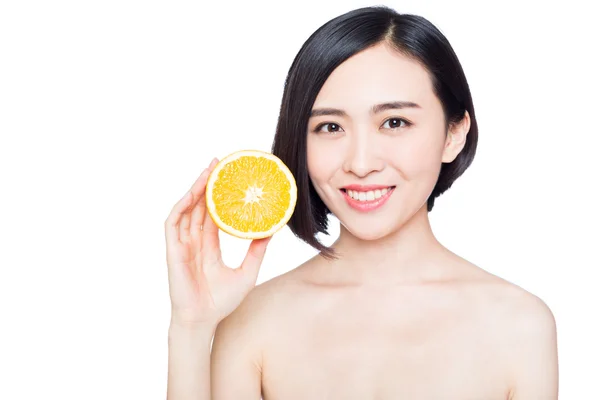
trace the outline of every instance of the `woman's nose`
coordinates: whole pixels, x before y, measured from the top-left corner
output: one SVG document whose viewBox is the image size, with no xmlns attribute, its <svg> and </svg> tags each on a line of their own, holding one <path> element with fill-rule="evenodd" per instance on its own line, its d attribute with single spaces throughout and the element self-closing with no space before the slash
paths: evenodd
<svg viewBox="0 0 600 400">
<path fill-rule="evenodd" d="M 364 177 L 373 172 L 382 170 L 384 166 L 384 162 L 381 157 L 381 150 L 377 140 L 374 134 L 366 132 L 362 132 L 354 135 L 349 135 L 348 139 L 349 141 L 344 159 L 344 163 L 343 170 L 348 173 L 351 173 L 359 177 Z"/>
</svg>

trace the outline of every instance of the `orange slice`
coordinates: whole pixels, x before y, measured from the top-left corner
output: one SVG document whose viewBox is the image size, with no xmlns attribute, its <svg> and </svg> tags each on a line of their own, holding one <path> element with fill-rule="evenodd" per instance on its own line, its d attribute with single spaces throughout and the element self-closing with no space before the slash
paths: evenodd
<svg viewBox="0 0 600 400">
<path fill-rule="evenodd" d="M 290 170 L 280 159 L 271 153 L 255 150 L 244 150 L 230 154 L 219 162 L 209 176 L 206 188 L 206 203 L 208 212 L 215 223 L 220 229 L 236 237 L 248 239 L 256 239 L 271 236 L 285 225 L 291 217 L 295 207 L 297 198 L 297 189 L 295 180 Z"/>
</svg>

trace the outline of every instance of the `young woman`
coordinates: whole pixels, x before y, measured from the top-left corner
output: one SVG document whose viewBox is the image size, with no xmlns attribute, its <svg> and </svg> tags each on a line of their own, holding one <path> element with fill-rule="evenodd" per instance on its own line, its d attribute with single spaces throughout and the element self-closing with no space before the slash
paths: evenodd
<svg viewBox="0 0 600 400">
<path fill-rule="evenodd" d="M 471 95 L 461 65 L 446 38 L 426 18 L 401 14 L 383 7 L 357 9 L 335 18 L 316 31 L 302 47 L 289 70 L 272 151 L 288 165 L 297 179 L 299 199 L 289 226 L 296 235 L 320 251 L 319 255 L 281 276 L 256 286 L 256 279 L 269 239 L 253 241 L 241 267 L 232 270 L 221 262 L 217 228 L 207 214 L 203 197 L 207 176 L 215 161 L 197 178 L 188 195 L 175 205 L 165 224 L 172 314 L 169 336 L 168 399 L 173 400 L 192 399 L 272 400 L 317 399 L 505 399 L 524 400 L 557 398 L 557 356 L 555 323 L 551 312 L 539 298 L 487 272 L 445 248 L 434 236 L 427 216 L 435 201 L 468 168 L 475 154 L 478 131 Z M 330 248 L 316 240 L 317 232 L 326 232 L 330 212 L 341 222 L 340 236 Z"/>
</svg>

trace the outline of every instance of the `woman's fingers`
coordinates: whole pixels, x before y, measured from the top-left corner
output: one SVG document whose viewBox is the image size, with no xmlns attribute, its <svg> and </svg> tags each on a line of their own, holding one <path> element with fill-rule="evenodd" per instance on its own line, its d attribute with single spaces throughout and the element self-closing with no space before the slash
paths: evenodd
<svg viewBox="0 0 600 400">
<path fill-rule="evenodd" d="M 190 227 L 189 226 L 192 242 L 198 249 L 201 249 L 201 233 L 203 229 L 204 218 L 206 210 L 205 191 L 207 180 L 218 160 L 215 157 L 211 162 L 208 168 L 203 173 L 205 177 L 202 182 L 203 187 L 199 198 L 193 209 L 191 214 Z"/>
<path fill-rule="evenodd" d="M 206 209 L 206 202 L 204 201 L 205 208 L 201 222 L 201 233 L 199 240 L 202 251 L 202 263 L 216 264 L 221 258 L 220 244 L 218 228 L 212 219 L 209 213 Z M 218 162 L 218 158 L 214 158 L 207 169 L 211 173 Z"/>
<path fill-rule="evenodd" d="M 206 211 L 205 195 L 203 193 L 202 196 L 194 207 L 191 213 L 190 227 L 189 228 L 190 233 L 191 243 L 197 251 L 201 251 L 201 237 L 203 228 L 204 218 Z"/>
<path fill-rule="evenodd" d="M 173 207 L 169 215 L 165 221 L 165 231 L 166 239 L 180 241 L 190 236 L 190 231 L 192 212 L 195 207 L 203 199 L 207 179 L 210 172 L 218 160 L 214 158 L 209 167 L 202 172 L 190 189 Z M 200 220 L 204 220 L 202 214 Z"/>
<path fill-rule="evenodd" d="M 193 232 L 192 223 L 194 212 L 203 211 L 201 210 L 197 210 L 198 206 L 203 207 L 205 189 L 209 171 L 205 169 L 193 184 L 190 190 L 193 196 L 193 198 L 190 209 L 185 214 L 182 218 L 180 229 L 180 237 L 187 242 L 191 241 L 194 242 L 196 233 Z"/>
<path fill-rule="evenodd" d="M 170 213 L 165 222 L 165 234 L 167 242 L 172 242 L 180 240 L 179 235 L 179 226 L 182 216 L 186 209 L 190 207 L 192 200 L 191 192 L 187 192 L 173 207 Z"/>
<path fill-rule="evenodd" d="M 205 193 L 206 183 L 210 174 L 211 170 L 210 165 L 203 173 L 204 177 L 203 182 L 203 189 L 197 203 L 194 207 L 191 214 L 190 229 L 191 241 L 194 247 L 198 252 L 202 250 L 202 245 L 201 240 L 206 209 Z"/>
<path fill-rule="evenodd" d="M 201 240 L 202 256 L 202 263 L 214 264 L 221 260 L 221 255 L 219 233 L 219 229 L 211 217 L 209 212 L 205 212 L 203 223 Z"/>
<path fill-rule="evenodd" d="M 191 206 L 184 211 L 184 212 L 181 218 L 180 224 L 179 226 L 180 234 L 179 232 L 180 241 L 183 243 L 189 243 L 189 237 L 190 235 L 189 231 L 190 221 L 190 212 Z M 192 198 L 191 203 L 192 203 L 196 200 Z M 192 192 L 192 196 L 193 198 L 193 194 Z"/>
<path fill-rule="evenodd" d="M 245 274 L 249 281 L 255 284 L 257 280 L 259 271 L 266 252 L 267 246 L 272 237 L 272 236 L 266 238 L 253 240 L 250 245 L 247 253 L 239 269 Z"/>
</svg>

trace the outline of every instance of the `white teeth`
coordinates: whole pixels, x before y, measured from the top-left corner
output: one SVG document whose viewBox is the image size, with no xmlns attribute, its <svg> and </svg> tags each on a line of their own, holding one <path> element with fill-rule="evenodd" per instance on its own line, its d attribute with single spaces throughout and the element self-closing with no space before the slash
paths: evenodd
<svg viewBox="0 0 600 400">
<path fill-rule="evenodd" d="M 362 201 L 372 201 L 380 198 L 384 195 L 391 189 L 386 188 L 385 189 L 370 191 L 362 192 L 350 190 L 346 191 L 349 197 L 355 200 Z"/>
</svg>

